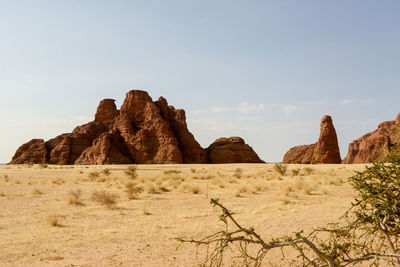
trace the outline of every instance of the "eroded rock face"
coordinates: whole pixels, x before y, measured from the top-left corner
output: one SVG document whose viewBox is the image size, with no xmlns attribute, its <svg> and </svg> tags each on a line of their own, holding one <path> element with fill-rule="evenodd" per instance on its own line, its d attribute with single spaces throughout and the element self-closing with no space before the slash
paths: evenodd
<svg viewBox="0 0 400 267">
<path fill-rule="evenodd" d="M 321 119 L 320 131 L 320 135 L 318 140 L 315 144 L 307 145 L 297 146 L 290 149 L 284 156 L 283 163 L 301 163 L 305 164 L 312 163 L 336 164 L 341 163 L 341 161 L 339 149 L 336 132 L 331 117 L 326 115 Z"/>
<path fill-rule="evenodd" d="M 43 139 L 32 139 L 32 140 L 27 143 L 26 143 L 19 148 L 18 149 L 12 159 L 13 164 L 38 164 L 47 162 L 46 157 L 47 151 L 45 145 L 45 143 Z"/>
<path fill-rule="evenodd" d="M 113 99 L 105 99 L 101 101 L 97 109 L 97 111 L 95 115 L 95 121 L 108 121 L 112 120 L 118 116 L 119 114 L 119 112 L 115 104 L 115 100 Z"/>
<path fill-rule="evenodd" d="M 343 161 L 344 164 L 369 163 L 378 160 L 384 159 L 386 152 L 400 145 L 400 112 L 394 121 L 388 121 L 381 123 L 375 131 L 368 133 L 364 135 L 358 139 L 353 141 L 349 146 L 348 154 Z"/>
<path fill-rule="evenodd" d="M 316 145 L 317 144 L 313 144 L 309 145 L 304 145 L 296 146 L 292 148 L 284 155 L 283 162 L 286 163 L 292 163 L 307 164 L 311 164 L 314 156 L 314 152 Z"/>
<path fill-rule="evenodd" d="M 233 137 L 227 138 L 223 137 L 218 139 L 214 142 L 206 149 L 210 163 L 265 163 L 258 156 L 250 146 L 246 144 L 242 138 L 238 137 Z"/>
<path fill-rule="evenodd" d="M 10 164 L 29 163 L 39 163 L 46 162 L 52 164 L 127 164 L 136 163 L 140 164 L 149 163 L 209 163 L 209 154 L 211 163 L 262 162 L 255 153 L 250 146 L 246 145 L 242 139 L 238 137 L 219 139 L 208 148 L 207 152 L 199 144 L 187 128 L 185 111 L 169 106 L 165 98 L 161 97 L 154 103 L 146 91 L 134 90 L 128 92 L 120 110 L 118 110 L 113 99 L 105 99 L 100 102 L 95 115 L 95 120 L 75 128 L 72 133 L 63 134 L 47 141 L 35 139 L 21 146 L 13 158 Z"/>
<path fill-rule="evenodd" d="M 320 132 L 320 136 L 316 144 L 312 161 L 314 163 L 323 163 L 330 164 L 328 163 L 336 164 L 341 163 L 341 159 L 340 154 L 336 132 L 332 122 L 332 118 L 326 115 L 321 119 Z"/>
</svg>

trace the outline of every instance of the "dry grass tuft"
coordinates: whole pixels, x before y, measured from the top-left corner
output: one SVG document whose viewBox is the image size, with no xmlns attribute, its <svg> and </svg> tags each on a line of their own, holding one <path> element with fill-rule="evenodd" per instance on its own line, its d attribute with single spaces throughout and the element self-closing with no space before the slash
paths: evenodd
<svg viewBox="0 0 400 267">
<path fill-rule="evenodd" d="M 43 194 L 43 192 L 36 188 L 35 187 L 32 191 L 32 194 L 35 195 L 39 195 Z"/>
<path fill-rule="evenodd" d="M 134 183 L 131 182 L 125 185 L 126 189 L 127 190 L 125 190 L 129 199 L 136 199 L 140 193 L 142 193 L 144 191 L 143 187 L 139 186 Z"/>
<path fill-rule="evenodd" d="M 98 177 L 99 177 L 100 173 L 96 171 L 92 172 L 91 171 L 88 175 L 89 178 L 94 179 Z"/>
<path fill-rule="evenodd" d="M 134 164 L 133 166 L 128 167 L 128 169 L 124 171 L 126 175 L 128 175 L 130 179 L 135 180 L 137 177 L 138 176 L 137 172 L 137 168 Z"/>
<path fill-rule="evenodd" d="M 81 199 L 82 191 L 79 189 L 75 190 L 71 190 L 69 193 L 69 196 L 68 203 L 72 205 L 81 206 L 83 206 L 84 205 Z"/>
<path fill-rule="evenodd" d="M 194 194 L 199 194 L 200 192 L 200 187 L 197 185 L 192 185 L 191 188 L 191 192 Z"/>
<path fill-rule="evenodd" d="M 104 205 L 111 209 L 114 209 L 116 206 L 117 201 L 115 200 L 119 197 L 117 194 L 104 191 L 94 191 L 92 194 L 92 200 Z"/>
<path fill-rule="evenodd" d="M 273 168 L 274 168 L 274 170 L 283 176 L 285 175 L 287 171 L 287 166 L 288 168 L 287 164 L 278 163 L 276 164 L 275 164 Z"/>
<path fill-rule="evenodd" d="M 312 175 L 310 174 L 314 173 L 314 169 L 310 167 L 305 167 L 304 169 L 303 167 L 303 171 L 308 175 Z"/>
<path fill-rule="evenodd" d="M 60 223 L 60 219 L 65 219 L 65 216 L 57 215 L 49 215 L 47 219 L 49 224 L 54 227 L 62 227 L 64 226 Z"/>
<path fill-rule="evenodd" d="M 103 174 L 107 176 L 109 176 L 111 173 L 110 169 L 107 168 L 103 170 Z"/>
<path fill-rule="evenodd" d="M 238 179 L 240 179 L 243 173 L 243 170 L 241 168 L 237 168 L 234 173 L 233 176 L 237 178 Z"/>
</svg>

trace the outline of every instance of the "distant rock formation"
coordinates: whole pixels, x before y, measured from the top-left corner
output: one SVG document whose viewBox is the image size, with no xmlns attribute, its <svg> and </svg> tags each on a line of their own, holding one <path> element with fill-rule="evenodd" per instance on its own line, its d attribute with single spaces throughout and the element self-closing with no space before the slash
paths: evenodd
<svg viewBox="0 0 400 267">
<path fill-rule="evenodd" d="M 339 149 L 336 132 L 332 122 L 332 118 L 326 114 L 321 120 L 320 133 L 319 140 L 315 143 L 310 145 L 306 145 L 296 146 L 290 149 L 284 156 L 283 163 L 297 163 L 308 164 L 313 163 L 336 164 L 341 163 L 341 161 Z"/>
<path fill-rule="evenodd" d="M 385 152 L 390 151 L 391 149 L 400 145 L 400 112 L 394 121 L 388 121 L 381 123 L 375 131 L 366 134 L 354 141 L 350 144 L 347 156 L 343 159 L 343 164 L 370 163 L 376 160 L 381 160 L 385 157 Z"/>
<path fill-rule="evenodd" d="M 228 138 L 222 137 L 213 142 L 210 146 L 206 149 L 210 163 L 264 163 L 249 145 L 245 144 L 245 142 L 242 138 L 238 137 L 232 137 Z"/>
<path fill-rule="evenodd" d="M 34 139 L 23 145 L 16 152 L 10 164 L 37 163 L 62 164 L 126 164 L 135 163 L 139 164 L 150 163 L 164 164 L 171 163 L 209 163 L 207 153 L 194 138 L 187 128 L 185 111 L 168 105 L 167 101 L 162 97 L 154 102 L 146 91 L 133 90 L 128 92 L 120 110 L 118 110 L 113 99 L 105 99 L 100 102 L 95 115 L 95 120 L 84 125 L 75 128 L 72 133 L 63 134 L 47 141 L 40 139 Z M 229 155 L 224 162 L 251 162 L 256 161 L 249 151 L 249 146 L 245 145 L 243 139 L 242 143 L 232 142 L 223 151 Z M 212 152 L 211 155 L 221 155 L 221 152 Z M 253 150 L 257 162 L 261 162 Z"/>
</svg>

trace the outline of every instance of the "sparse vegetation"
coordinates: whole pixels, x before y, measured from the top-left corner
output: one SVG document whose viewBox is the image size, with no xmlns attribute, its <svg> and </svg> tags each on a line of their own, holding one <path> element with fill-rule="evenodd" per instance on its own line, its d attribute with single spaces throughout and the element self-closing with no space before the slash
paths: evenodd
<svg viewBox="0 0 400 267">
<path fill-rule="evenodd" d="M 311 175 L 314 171 L 314 169 L 310 167 L 307 167 L 303 168 L 303 170 L 307 175 Z"/>
<path fill-rule="evenodd" d="M 286 174 L 288 166 L 286 165 L 288 164 L 278 163 L 274 165 L 274 170 L 280 174 L 280 175 L 284 176 Z"/>
<path fill-rule="evenodd" d="M 265 240 L 252 228 L 244 227 L 233 217 L 233 213 L 220 203 L 218 199 L 212 199 L 211 204 L 221 209 L 220 219 L 225 225 L 224 229 L 199 240 L 178 238 L 181 243 L 193 243 L 199 247 L 206 246 L 207 252 L 203 266 L 222 266 L 226 249 L 237 249 L 240 255 L 241 263 L 235 265 L 246 266 L 262 266 L 263 261 L 268 260 L 269 252 L 274 249 L 293 248 L 297 253 L 297 257 L 290 261 L 292 266 L 309 266 L 320 267 L 324 266 L 335 267 L 352 266 L 364 263 L 374 266 L 400 266 L 400 260 L 400 177 L 400 153 L 396 151 L 388 156 L 385 161 L 377 162 L 349 178 L 350 183 L 356 191 L 357 195 L 350 208 L 339 221 L 331 224 L 324 228 L 319 228 L 306 235 L 301 230 L 293 235 L 286 235 L 282 237 Z M 300 189 L 306 188 L 301 181 L 295 184 L 295 188 Z M 285 197 L 281 202 L 285 205 L 292 203 Z M 290 192 L 293 187 L 288 187 Z M 283 255 L 283 259 L 289 256 Z"/>
<path fill-rule="evenodd" d="M 127 167 L 129 168 L 125 170 L 125 174 L 129 176 L 130 179 L 135 180 L 137 177 L 138 176 L 137 172 L 137 168 L 134 164 L 133 166 Z"/>
<path fill-rule="evenodd" d="M 109 176 L 111 173 L 110 169 L 106 168 L 102 171 L 104 175 Z"/>
<path fill-rule="evenodd" d="M 117 194 L 104 191 L 94 191 L 92 194 L 92 200 L 104 205 L 111 209 L 114 209 L 116 206 L 117 201 L 115 200 L 119 197 L 118 196 Z"/>
<path fill-rule="evenodd" d="M 140 193 L 144 191 L 143 187 L 139 186 L 136 184 L 132 182 L 125 184 L 126 190 L 126 192 L 129 199 L 136 199 Z"/>
<path fill-rule="evenodd" d="M 300 169 L 296 169 L 298 168 L 294 169 L 291 170 L 292 176 L 298 176 L 300 172 Z"/>
<path fill-rule="evenodd" d="M 233 176 L 238 179 L 241 178 L 242 174 L 243 174 L 243 170 L 241 168 L 237 168 L 234 173 Z"/>
<path fill-rule="evenodd" d="M 36 188 L 35 187 L 32 191 L 32 194 L 35 195 L 40 195 L 44 193 L 40 190 Z"/>
<path fill-rule="evenodd" d="M 99 177 L 100 173 L 96 171 L 92 171 L 94 172 L 90 172 L 88 176 L 89 178 L 93 179 Z"/>
<path fill-rule="evenodd" d="M 65 216 L 57 215 L 51 215 L 47 217 L 48 222 L 51 226 L 56 227 L 61 227 L 63 226 L 60 222 L 61 219 L 65 219 Z"/>
<path fill-rule="evenodd" d="M 82 191 L 79 189 L 75 190 L 71 190 L 69 193 L 69 196 L 68 203 L 72 205 L 81 206 L 83 205 L 82 198 L 81 200 Z"/>
<path fill-rule="evenodd" d="M 164 174 L 168 175 L 169 174 L 178 174 L 182 172 L 178 170 L 166 170 L 168 171 L 164 171 Z"/>
</svg>

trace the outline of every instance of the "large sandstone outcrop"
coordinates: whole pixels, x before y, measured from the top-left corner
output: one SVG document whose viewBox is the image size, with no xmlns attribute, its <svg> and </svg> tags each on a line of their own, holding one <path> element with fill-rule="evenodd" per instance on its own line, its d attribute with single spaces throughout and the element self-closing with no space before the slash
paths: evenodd
<svg viewBox="0 0 400 267">
<path fill-rule="evenodd" d="M 375 131 L 366 134 L 354 141 L 350 144 L 347 156 L 344 158 L 343 163 L 345 164 L 366 163 L 370 163 L 376 160 L 382 160 L 384 157 L 386 152 L 400 145 L 400 112 L 395 121 L 388 121 L 381 123 Z"/>
<path fill-rule="evenodd" d="M 34 139 L 18 148 L 10 164 L 37 163 L 62 164 L 125 164 L 136 163 L 140 164 L 147 163 L 209 163 L 207 153 L 194 138 L 187 128 L 185 111 L 168 105 L 167 101 L 162 97 L 154 102 L 146 91 L 133 90 L 128 93 L 119 111 L 113 99 L 105 99 L 100 102 L 95 115 L 95 120 L 75 128 L 72 133 L 63 134 L 47 141 L 40 139 Z M 213 151 L 216 146 L 212 146 L 212 158 L 220 158 L 219 162 L 262 162 L 250 147 L 244 144 L 243 140 L 238 138 L 242 141 L 231 140 L 218 150 Z"/>
<path fill-rule="evenodd" d="M 127 93 L 126 98 L 120 110 L 116 106 L 113 99 L 105 99 L 100 102 L 95 116 L 95 120 L 84 125 L 76 127 L 72 133 L 63 134 L 45 142 L 35 139 L 20 147 L 12 160 L 10 164 L 31 163 L 39 163 L 46 162 L 52 164 L 97 164 L 160 163 L 208 163 L 206 152 L 197 142 L 187 128 L 184 110 L 177 110 L 167 104 L 167 102 L 163 97 L 154 103 L 146 91 L 134 90 Z"/>
<path fill-rule="evenodd" d="M 283 163 L 300 163 L 304 164 L 315 163 L 323 163 L 327 164 L 332 163 L 336 164 L 341 162 L 340 154 L 339 149 L 336 132 L 332 122 L 332 118 L 326 115 L 321 119 L 320 132 L 319 140 L 315 143 L 310 145 L 306 145 L 296 146 L 290 149 L 284 156 Z"/>
<path fill-rule="evenodd" d="M 206 149 L 210 163 L 265 163 L 258 156 L 250 146 L 246 144 L 242 138 L 238 137 L 233 137 L 227 138 L 223 137 L 218 139 L 214 142 Z"/>
</svg>

